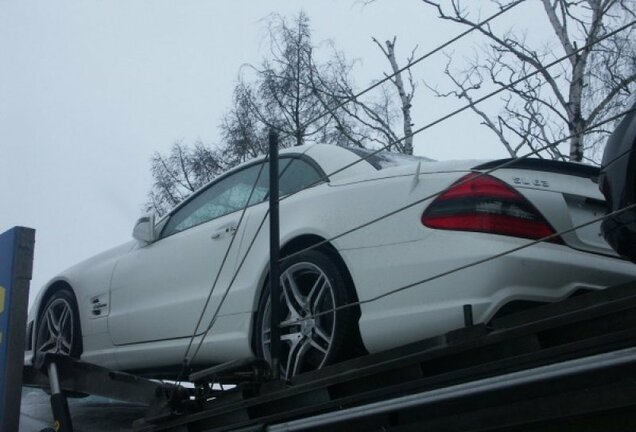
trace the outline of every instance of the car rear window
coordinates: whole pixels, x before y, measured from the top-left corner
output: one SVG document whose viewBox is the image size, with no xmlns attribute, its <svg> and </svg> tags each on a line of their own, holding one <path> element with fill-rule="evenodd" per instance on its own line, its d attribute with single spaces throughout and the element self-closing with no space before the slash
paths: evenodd
<svg viewBox="0 0 636 432">
<path fill-rule="evenodd" d="M 421 156 L 408 155 L 399 153 L 390 152 L 385 150 L 375 153 L 377 150 L 361 148 L 359 147 L 344 147 L 349 150 L 362 158 L 363 158 L 378 170 L 380 170 L 392 167 L 404 165 L 411 165 L 420 162 L 432 162 L 435 160 Z"/>
</svg>

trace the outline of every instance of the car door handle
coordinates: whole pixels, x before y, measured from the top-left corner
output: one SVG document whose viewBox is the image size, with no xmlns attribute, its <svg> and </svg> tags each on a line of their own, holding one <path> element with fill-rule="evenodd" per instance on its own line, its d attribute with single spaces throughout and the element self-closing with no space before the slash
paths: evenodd
<svg viewBox="0 0 636 432">
<path fill-rule="evenodd" d="M 233 225 L 228 225 L 218 230 L 211 235 L 211 239 L 215 240 L 219 239 L 227 235 L 236 233 L 237 227 Z"/>
</svg>

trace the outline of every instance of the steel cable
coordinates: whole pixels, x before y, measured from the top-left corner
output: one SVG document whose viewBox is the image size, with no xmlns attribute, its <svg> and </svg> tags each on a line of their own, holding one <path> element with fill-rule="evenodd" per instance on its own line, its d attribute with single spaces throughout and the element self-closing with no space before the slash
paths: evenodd
<svg viewBox="0 0 636 432">
<path fill-rule="evenodd" d="M 233 276 L 225 291 L 221 302 L 218 306 L 208 327 L 201 338 L 192 358 L 197 355 L 204 339 L 212 328 L 216 321 L 217 315 L 235 280 L 242 268 L 270 212 L 266 211 L 241 260 L 235 271 Z M 535 150 L 518 158 L 512 159 L 478 174 L 471 180 L 487 175 L 496 171 L 502 169 L 547 149 L 559 145 L 575 135 L 567 136 Z M 447 191 L 451 186 L 449 187 L 423 198 L 366 223 L 364 227 L 398 213 L 439 195 Z M 635 110 L 630 109 L 595 124 L 582 131 L 585 133 L 593 130 L 603 125 L 611 122 Z M 358 305 L 363 303 L 356 302 L 344 305 L 346 307 Z M 462 184 L 465 181 L 461 181 L 452 185 L 455 186 Z M 348 234 L 348 231 L 339 235 L 341 236 Z M 362 229 L 360 227 L 354 229 Z M 332 311 L 324 311 L 329 313 Z"/>
<path fill-rule="evenodd" d="M 476 26 L 464 31 L 440 45 L 424 54 L 393 73 L 388 75 L 371 85 L 341 102 L 335 106 L 327 109 L 314 118 L 309 120 L 304 126 L 305 128 L 323 118 L 335 110 L 340 108 L 350 102 L 374 89 L 403 72 L 409 69 L 436 53 L 441 51 L 474 31 L 509 11 L 527 0 L 518 0 L 503 7 L 501 7 L 499 11 L 480 22 Z M 206 301 L 202 312 L 189 343 L 184 358 L 184 363 L 187 362 L 187 355 L 191 347 L 192 343 L 211 298 L 212 292 L 210 292 Z M 232 244 L 232 242 L 227 250 L 220 268 L 223 267 Z M 210 290 L 213 291 L 218 279 L 220 273 L 220 269 Z M 239 224 L 247 207 L 247 205 L 243 210 Z M 307 186 L 311 188 L 314 184 Z M 254 188 L 258 179 L 257 177 Z"/>
<path fill-rule="evenodd" d="M 429 51 L 391 74 L 385 75 L 385 77 L 355 94 L 346 98 L 342 101 L 334 106 L 326 109 L 320 114 L 314 118 L 309 120 L 302 128 L 304 131 L 310 125 L 318 121 L 327 116 L 332 112 L 342 107 L 383 84 L 405 71 L 411 68 L 425 59 L 441 51 L 481 27 L 493 20 L 506 13 L 527 0 L 517 0 L 503 7 L 497 12 L 474 26 L 450 39 L 444 43 Z M 394 144 L 401 142 L 398 139 Z"/>
<path fill-rule="evenodd" d="M 596 40 L 577 49 L 572 53 L 561 57 L 536 70 L 441 117 L 417 129 L 411 133 L 380 148 L 330 173 L 326 177 L 331 177 L 367 159 L 404 140 L 436 125 L 532 77 L 584 50 L 634 25 L 635 20 L 600 37 Z M 205 338 L 213 326 L 232 285 L 243 265 L 269 213 L 266 212 L 243 257 L 224 293 L 206 330 L 202 335 L 193 355 L 189 360 L 184 355 L 184 365 L 191 365 L 202 345 Z M 282 262 L 299 254 L 316 248 L 396 214 L 444 192 L 444 190 L 379 217 L 330 238 L 316 243 L 308 247 L 281 258 L 278 262 Z M 516 159 L 511 160 L 480 175 L 485 175 L 512 164 L 517 160 L 526 158 L 559 144 L 576 135 L 572 135 L 561 139 L 542 147 Z M 449 45 L 447 43 L 424 55 L 395 73 L 396 74 L 406 70 L 425 58 Z M 519 0 L 478 25 L 482 25 L 526 0 Z M 630 111 L 626 111 L 605 121 L 599 123 L 582 132 L 589 131 L 625 114 Z M 322 180 L 313 183 L 302 189 L 282 197 L 281 201 L 322 182 Z M 376 87 L 380 83 L 376 83 L 353 97 L 358 97 Z M 450 40 L 454 42 L 476 28 L 472 28 Z M 367 303 L 372 299 L 341 306 L 342 308 Z M 325 112 L 320 116 L 309 121 L 306 126 L 318 120 L 329 113 Z M 330 110 L 336 109 L 351 101 L 348 100 Z M 188 352 L 196 335 L 192 336 L 188 349 Z M 538 243 L 546 239 L 542 239 L 530 244 Z M 392 76 L 387 76 L 384 81 L 388 80 Z M 416 282 L 414 286 L 425 282 Z M 243 210 L 242 217 L 248 205 Z M 298 322 L 309 318 L 307 316 Z M 407 289 L 402 286 L 399 290 Z M 326 314 L 332 311 L 325 311 Z"/>
<path fill-rule="evenodd" d="M 209 291 L 205 302 L 185 352 L 182 362 L 182 369 L 177 377 L 176 384 L 178 384 L 186 370 L 191 365 L 191 361 L 188 357 L 191 348 L 208 306 L 226 262 L 244 218 L 246 211 L 250 204 L 252 197 L 260 178 L 265 165 L 268 159 L 266 155 L 260 167 L 256 178 L 253 184 L 248 197 L 241 211 L 240 217 L 237 223 L 236 229 L 233 233 L 229 244 L 226 250 L 212 285 Z"/>
<path fill-rule="evenodd" d="M 588 48 L 601 41 L 630 27 L 636 23 L 636 19 L 628 24 L 614 31 L 607 34 L 591 43 L 577 49 L 572 54 L 563 56 L 545 66 L 514 81 L 486 95 L 425 125 L 405 136 L 365 155 L 354 161 L 328 174 L 327 177 L 331 177 L 385 150 L 393 145 L 419 133 L 448 119 L 484 101 L 509 88 L 514 86 L 551 67 L 561 62 L 583 50 Z M 358 227 L 317 243 L 280 259 L 279 263 L 284 261 L 300 254 L 321 246 L 344 235 L 348 234 L 384 218 L 384 217 L 373 220 Z M 554 146 L 548 145 L 536 151 L 530 153 L 530 155 L 543 151 Z M 301 191 L 297 191 L 284 197 L 283 199 L 287 198 Z M 317 183 L 307 186 L 311 187 L 319 183 Z M 577 135 L 572 135 L 567 138 L 571 138 Z"/>
<path fill-rule="evenodd" d="M 636 208 L 636 203 L 635 203 L 580 224 L 527 243 L 490 256 L 452 269 L 421 280 L 416 281 L 362 301 L 353 302 L 338 306 L 331 309 L 288 322 L 289 324 L 301 322 L 310 319 L 329 314 L 345 309 L 377 301 L 381 299 L 398 293 L 422 284 L 427 283 L 466 269 L 477 266 L 513 253 L 550 240 L 593 224 L 597 223 L 606 219 Z"/>
</svg>

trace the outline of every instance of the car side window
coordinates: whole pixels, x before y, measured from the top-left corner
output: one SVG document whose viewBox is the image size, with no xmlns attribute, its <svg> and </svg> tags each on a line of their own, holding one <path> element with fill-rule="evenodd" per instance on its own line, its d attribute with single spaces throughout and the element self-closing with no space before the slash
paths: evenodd
<svg viewBox="0 0 636 432">
<path fill-rule="evenodd" d="M 267 199 L 269 190 L 269 163 L 265 162 L 250 166 L 220 180 L 201 192 L 171 216 L 163 229 L 161 236 L 163 238 L 209 221 L 227 214 L 240 210 L 244 207 L 254 186 L 249 205 L 254 205 Z M 279 187 L 281 196 L 296 192 L 306 187 L 319 183 L 325 177 L 320 171 L 305 160 L 295 157 L 282 157 L 279 161 L 279 170 L 280 174 Z M 253 183 L 258 179 L 255 187 Z"/>
<path fill-rule="evenodd" d="M 241 209 L 245 206 L 253 187 L 254 191 L 250 200 L 250 204 L 261 202 L 268 194 L 268 185 L 263 175 L 268 166 L 263 167 L 263 172 L 255 188 L 254 185 L 262 165 L 256 164 L 241 170 L 213 184 L 196 196 L 172 215 L 162 232 L 161 237 L 166 237 Z"/>
<path fill-rule="evenodd" d="M 279 182 L 280 196 L 296 192 L 302 189 L 316 184 L 323 180 L 324 180 L 324 175 L 308 162 L 300 158 L 289 158 L 289 162 L 285 164 L 280 163 L 279 170 L 281 174 Z"/>
</svg>

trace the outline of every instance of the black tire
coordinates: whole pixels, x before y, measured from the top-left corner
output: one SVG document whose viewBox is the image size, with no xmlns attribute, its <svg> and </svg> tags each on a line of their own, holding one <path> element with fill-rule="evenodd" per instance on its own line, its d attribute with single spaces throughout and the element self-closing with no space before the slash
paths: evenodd
<svg viewBox="0 0 636 432">
<path fill-rule="evenodd" d="M 311 250 L 292 257 L 284 261 L 280 268 L 281 282 L 281 377 L 288 379 L 297 374 L 317 369 L 351 357 L 360 352 L 360 340 L 358 326 L 359 310 L 357 306 L 341 309 L 336 311 L 332 309 L 355 302 L 353 287 L 347 284 L 342 270 L 329 255 L 319 250 Z M 270 361 L 268 335 L 270 324 L 270 292 L 268 283 L 261 296 L 256 317 L 254 336 L 256 355 Z M 296 283 L 296 292 L 299 296 L 294 296 L 290 276 Z"/>
<path fill-rule="evenodd" d="M 49 298 L 38 316 L 37 325 L 35 336 L 34 354 L 37 358 L 43 351 L 67 355 L 73 358 L 79 358 L 82 350 L 80 322 L 78 309 L 74 295 L 70 290 L 65 288 L 57 291 Z"/>
</svg>

